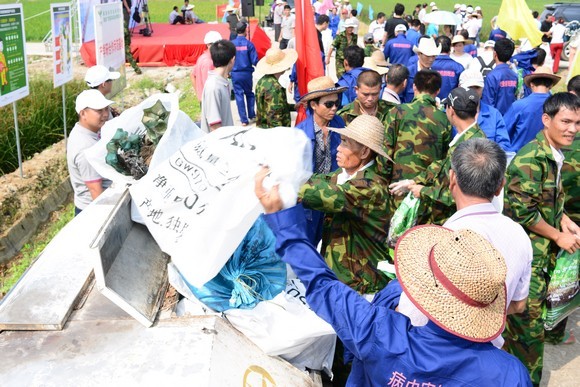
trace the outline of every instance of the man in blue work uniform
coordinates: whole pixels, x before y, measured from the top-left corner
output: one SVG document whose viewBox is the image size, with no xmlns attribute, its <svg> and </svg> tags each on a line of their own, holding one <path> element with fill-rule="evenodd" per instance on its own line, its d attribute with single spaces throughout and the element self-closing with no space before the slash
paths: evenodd
<svg viewBox="0 0 580 387">
<path fill-rule="evenodd" d="M 342 94 L 341 106 L 344 106 L 354 101 L 357 97 L 355 88 L 357 84 L 358 75 L 363 71 L 368 69 L 363 67 L 365 55 L 364 54 L 364 50 L 358 46 L 349 46 L 344 49 L 344 66 L 346 71 L 337 82 L 337 87 L 345 87 L 349 88 Z"/>
<path fill-rule="evenodd" d="M 256 116 L 255 109 L 255 96 L 253 90 L 253 82 L 252 75 L 254 71 L 254 67 L 258 61 L 258 56 L 254 44 L 249 41 L 246 37 L 247 23 L 239 22 L 236 27 L 237 37 L 232 42 L 236 47 L 236 56 L 234 66 L 231 73 L 233 87 L 237 106 L 242 126 L 248 125 L 249 121 L 254 120 Z"/>
<path fill-rule="evenodd" d="M 452 90 L 459 86 L 459 77 L 464 70 L 464 67 L 450 57 L 451 47 L 451 40 L 446 36 L 442 35 L 437 38 L 437 42 L 441 48 L 441 53 L 435 60 L 431 68 L 433 70 L 439 72 L 442 78 L 442 85 L 439 94 L 436 96 L 441 99 L 446 98 Z"/>
<path fill-rule="evenodd" d="M 414 92 L 413 87 L 415 75 L 421 70 L 430 70 L 436 58 L 441 52 L 441 47 L 437 45 L 434 39 L 422 37 L 419 40 L 418 46 L 414 46 L 413 50 L 417 55 L 410 58 L 406 66 L 409 71 L 409 76 L 406 88 L 401 99 L 401 103 L 408 103 L 412 101 L 414 97 Z"/>
<path fill-rule="evenodd" d="M 489 341 L 499 336 L 503 330 L 506 316 L 506 296 L 505 281 L 507 270 L 504 258 L 485 238 L 470 230 L 453 231 L 437 226 L 419 226 L 410 230 L 400 238 L 395 251 L 395 267 L 400 288 L 395 281 L 377 294 L 372 304 L 341 282 L 308 240 L 305 231 L 304 208 L 300 205 L 283 210 L 277 184 L 269 191 L 264 190 L 263 181 L 269 173 L 269 168 L 263 168 L 256 176 L 255 192 L 266 212 L 264 218 L 276 236 L 276 252 L 290 265 L 307 289 L 306 298 L 311 309 L 333 327 L 341 341 L 354 357 L 352 369 L 346 385 L 383 386 L 430 385 L 532 386 L 524 365 L 513 356 L 493 346 Z M 409 318 L 393 310 L 394 299 L 401 288 L 414 306 L 424 312 L 430 320 L 425 327 L 412 327 Z M 350 137 L 343 135 L 343 144 Z"/>
<path fill-rule="evenodd" d="M 403 24 L 400 24 L 395 27 L 395 38 L 388 41 L 385 45 L 383 52 L 385 57 L 389 62 L 391 64 L 407 64 L 410 57 L 414 56 L 413 47 L 413 43 L 406 38 L 407 27 Z"/>
<path fill-rule="evenodd" d="M 510 59 L 513 53 L 515 47 L 513 42 L 508 39 L 499 39 L 494 46 L 494 56 L 495 66 L 493 70 L 488 73 L 485 79 L 485 85 L 482 97 L 482 102 L 493 106 L 500 111 L 503 116 L 506 113 L 516 99 L 516 93 L 517 89 L 518 77 L 514 71 L 509 67 L 507 63 Z"/>
<path fill-rule="evenodd" d="M 507 112 L 505 116 L 505 121 L 507 130 L 511 139 L 512 150 L 517 153 L 521 148 L 536 137 L 537 133 L 543 129 L 544 125 L 542 121 L 543 107 L 544 103 L 551 95 L 550 90 L 560 81 L 561 77 L 554 74 L 550 68 L 542 66 L 537 68 L 535 72 L 529 74 L 524 77 L 524 83 L 532 90 L 532 94 L 515 102 Z"/>
<path fill-rule="evenodd" d="M 415 46 L 417 46 L 419 38 L 421 37 L 420 29 L 421 25 L 421 22 L 417 19 L 413 19 L 410 24 L 406 34 L 406 38 Z"/>
<path fill-rule="evenodd" d="M 508 156 L 515 154 L 511 149 L 511 143 L 503 117 L 497 109 L 480 101 L 479 112 L 477 116 L 477 123 L 488 139 L 495 142 L 506 152 L 511 152 Z M 481 98 L 484 86 L 484 79 L 482 73 L 476 70 L 466 70 L 461 75 L 459 81 L 459 86 L 466 88 L 473 89 Z M 455 135 L 454 131 L 451 135 Z"/>
</svg>

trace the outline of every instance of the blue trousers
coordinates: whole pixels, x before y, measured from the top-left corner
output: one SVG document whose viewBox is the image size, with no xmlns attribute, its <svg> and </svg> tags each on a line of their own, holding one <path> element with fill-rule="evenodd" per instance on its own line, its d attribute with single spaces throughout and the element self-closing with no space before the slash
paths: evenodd
<svg viewBox="0 0 580 387">
<path fill-rule="evenodd" d="M 248 120 L 256 117 L 255 109 L 255 95 L 252 89 L 253 85 L 252 78 L 252 72 L 244 72 L 238 71 L 231 73 L 232 80 L 236 102 L 241 122 L 246 124 L 250 121 Z M 246 103 L 247 105 L 247 111 L 246 108 Z"/>
</svg>

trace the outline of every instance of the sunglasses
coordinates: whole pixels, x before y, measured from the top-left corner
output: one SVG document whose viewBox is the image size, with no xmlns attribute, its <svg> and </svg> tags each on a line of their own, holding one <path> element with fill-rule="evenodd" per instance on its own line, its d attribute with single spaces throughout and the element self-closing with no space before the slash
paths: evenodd
<svg viewBox="0 0 580 387">
<path fill-rule="evenodd" d="M 326 108 L 331 109 L 335 106 L 338 108 L 340 104 L 339 100 L 336 100 L 332 101 L 327 101 L 322 104 L 326 107 Z"/>
</svg>

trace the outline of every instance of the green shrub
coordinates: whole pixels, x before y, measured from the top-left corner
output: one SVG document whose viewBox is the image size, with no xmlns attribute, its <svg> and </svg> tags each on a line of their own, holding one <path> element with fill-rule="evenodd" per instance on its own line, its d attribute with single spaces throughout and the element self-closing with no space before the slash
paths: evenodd
<svg viewBox="0 0 580 387">
<path fill-rule="evenodd" d="M 54 88 L 52 79 L 38 77 L 30 79 L 30 95 L 22 100 L 17 101 L 18 123 L 21 148 L 24 161 L 53 144 L 58 142 L 64 138 L 63 114 L 62 109 L 62 88 Z M 10 173 L 18 168 L 17 150 L 15 136 L 13 112 L 11 104 L 0 108 L 0 174 Z M 86 89 L 86 84 L 78 80 L 66 83 L 66 105 L 67 131 L 71 130 L 77 120 L 77 114 L 74 108 L 75 98 L 81 91 Z"/>
</svg>

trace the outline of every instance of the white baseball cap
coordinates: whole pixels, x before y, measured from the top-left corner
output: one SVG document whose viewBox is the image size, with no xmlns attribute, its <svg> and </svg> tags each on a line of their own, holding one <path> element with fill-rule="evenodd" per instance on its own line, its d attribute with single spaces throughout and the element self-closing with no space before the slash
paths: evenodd
<svg viewBox="0 0 580 387">
<path fill-rule="evenodd" d="M 477 87 L 484 87 L 484 81 L 483 76 L 480 71 L 471 70 L 467 70 L 462 72 L 459 78 L 459 87 L 467 88 L 476 86 Z"/>
<path fill-rule="evenodd" d="M 114 101 L 109 100 L 99 91 L 95 89 L 90 89 L 82 92 L 77 96 L 76 100 L 75 109 L 78 114 L 84 109 L 89 108 L 97 110 L 102 109 L 114 103 Z"/>
<path fill-rule="evenodd" d="M 395 27 L 394 31 L 395 33 L 399 32 L 403 31 L 401 32 L 406 32 L 407 30 L 406 26 L 403 24 L 399 24 Z"/>
<path fill-rule="evenodd" d="M 495 41 L 493 40 L 487 40 L 484 44 L 484 48 L 493 47 L 495 47 Z"/>
<path fill-rule="evenodd" d="M 210 31 L 208 32 L 207 32 L 204 38 L 204 44 L 209 45 L 207 44 L 212 44 L 218 41 L 223 39 L 220 33 L 216 31 Z"/>
<path fill-rule="evenodd" d="M 120 72 L 109 71 L 105 66 L 100 65 L 96 65 L 89 68 L 85 76 L 85 80 L 89 87 L 97 87 L 108 80 L 114 80 L 120 78 Z"/>
</svg>

